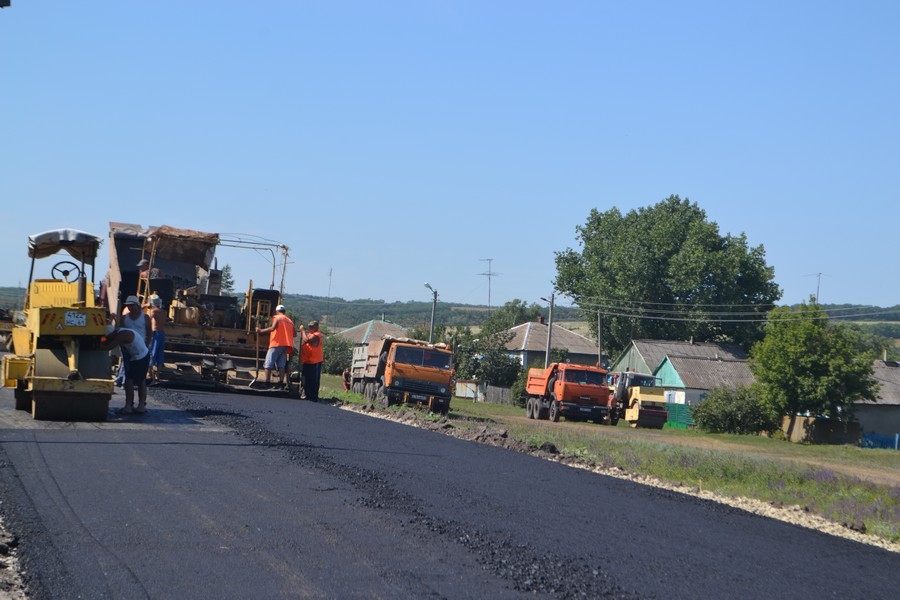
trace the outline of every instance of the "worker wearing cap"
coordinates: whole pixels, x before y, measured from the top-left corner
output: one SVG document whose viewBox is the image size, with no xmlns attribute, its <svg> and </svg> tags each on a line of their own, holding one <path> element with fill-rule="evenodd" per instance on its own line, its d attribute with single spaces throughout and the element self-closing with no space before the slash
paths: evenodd
<svg viewBox="0 0 900 600">
<path fill-rule="evenodd" d="M 293 342 L 295 331 L 293 322 L 285 313 L 284 305 L 277 305 L 272 319 L 271 326 L 264 328 L 256 328 L 257 334 L 270 333 L 269 346 L 264 365 L 266 386 L 270 385 L 271 370 L 277 368 L 279 372 L 279 381 L 276 387 L 282 390 L 286 385 L 286 370 L 289 353 L 293 348 Z"/>
<path fill-rule="evenodd" d="M 319 322 L 314 320 L 308 323 L 308 333 L 301 324 L 299 329 L 301 340 L 300 355 L 303 384 L 307 399 L 311 401 L 318 401 L 318 396 L 320 384 L 321 368 L 323 360 L 324 336 L 319 330 Z"/>
<path fill-rule="evenodd" d="M 118 328 L 114 325 L 109 325 L 106 330 L 106 334 L 101 340 L 101 349 L 110 350 L 117 347 L 122 348 L 124 371 L 125 404 L 118 412 L 122 414 L 130 414 L 135 413 L 142 414 L 146 412 L 147 387 L 146 376 L 150 358 L 150 353 L 143 336 L 131 329 L 125 328 Z M 138 388 L 138 407 L 134 407 L 134 387 Z"/>
<path fill-rule="evenodd" d="M 127 297 L 124 303 L 124 308 L 119 322 L 119 326 L 134 331 L 143 338 L 145 344 L 149 347 L 151 338 L 151 329 L 149 323 L 149 319 L 143 311 L 141 303 L 137 296 L 133 295 Z M 127 347 L 121 346 L 123 355 L 116 380 L 116 385 L 120 386 L 125 386 L 125 364 L 130 358 L 127 354 Z"/>
<path fill-rule="evenodd" d="M 150 268 L 150 261 L 146 259 L 142 259 L 136 264 L 139 270 L 139 274 L 142 279 L 154 279 L 163 277 L 162 271 L 156 267 Z"/>
</svg>

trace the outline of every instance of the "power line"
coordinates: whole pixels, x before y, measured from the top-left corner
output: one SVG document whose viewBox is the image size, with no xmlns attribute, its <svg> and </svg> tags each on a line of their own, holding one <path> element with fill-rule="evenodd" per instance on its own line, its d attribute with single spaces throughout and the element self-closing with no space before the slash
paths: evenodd
<svg viewBox="0 0 900 600">
<path fill-rule="evenodd" d="M 694 316 L 679 316 L 659 315 L 630 312 L 612 312 L 605 310 L 603 315 L 642 320 L 654 320 L 678 322 L 703 322 L 712 324 L 723 323 L 764 323 L 778 321 L 812 320 L 808 315 L 797 313 L 789 313 L 779 314 L 776 319 L 772 319 L 766 314 L 762 315 L 758 313 L 750 314 L 748 318 L 731 319 L 725 318 L 711 318 L 706 314 Z M 881 310 L 869 312 L 843 315 L 830 315 L 826 314 L 820 317 L 815 317 L 814 320 L 834 320 L 876 316 L 888 314 L 895 314 L 897 310 Z"/>
</svg>

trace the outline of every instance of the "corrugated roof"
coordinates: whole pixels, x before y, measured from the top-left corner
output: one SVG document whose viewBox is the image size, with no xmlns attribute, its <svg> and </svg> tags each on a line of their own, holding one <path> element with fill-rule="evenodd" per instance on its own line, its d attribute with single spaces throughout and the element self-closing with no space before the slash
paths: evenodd
<svg viewBox="0 0 900 600">
<path fill-rule="evenodd" d="M 384 335 L 389 335 L 395 337 L 408 337 L 407 329 L 388 321 L 372 320 L 344 330 L 335 334 L 338 337 L 345 339 L 353 344 L 367 343 L 370 339 L 373 340 L 381 339 Z"/>
<path fill-rule="evenodd" d="M 877 398 L 877 402 L 867 401 L 861 401 L 856 404 L 877 405 L 900 405 L 900 363 L 893 361 L 889 361 L 875 360 L 873 367 L 873 373 L 875 380 L 880 384 L 880 388 Z"/>
<path fill-rule="evenodd" d="M 649 340 L 633 340 L 632 343 L 651 370 L 656 370 L 666 356 L 677 356 L 709 359 L 746 360 L 748 355 L 741 348 L 728 344 L 718 344 L 710 342 L 696 342 Z"/>
<path fill-rule="evenodd" d="M 752 384 L 755 380 L 746 360 L 722 359 L 709 358 L 705 357 L 669 355 L 668 360 L 687 388 L 691 389 L 710 390 L 720 387 L 736 388 L 740 386 Z"/>
<path fill-rule="evenodd" d="M 546 323 L 540 323 L 531 321 L 514 327 L 509 330 L 514 333 L 514 337 L 507 343 L 506 349 L 512 351 L 545 352 L 549 327 Z M 552 348 L 564 348 L 571 354 L 597 354 L 598 350 L 597 343 L 585 337 L 554 324 L 552 330 L 550 342 Z"/>
</svg>

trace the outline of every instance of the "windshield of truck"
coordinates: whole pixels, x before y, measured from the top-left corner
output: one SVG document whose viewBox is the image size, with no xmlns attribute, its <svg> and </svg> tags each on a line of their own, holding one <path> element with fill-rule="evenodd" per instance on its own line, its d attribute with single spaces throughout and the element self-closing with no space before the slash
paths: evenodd
<svg viewBox="0 0 900 600">
<path fill-rule="evenodd" d="M 630 375 L 630 386 L 648 387 L 652 387 L 656 386 L 656 378 L 652 376 L 648 375 Z"/>
<path fill-rule="evenodd" d="M 433 349 L 421 347 L 403 346 L 397 346 L 394 355 L 394 361 L 400 363 L 415 366 L 422 366 L 446 370 L 450 370 L 451 366 L 451 354 Z"/>
<path fill-rule="evenodd" d="M 575 383 L 583 385 L 599 385 L 601 386 L 606 384 L 606 374 L 600 372 L 584 370 L 579 370 L 567 369 L 565 372 L 565 382 Z"/>
</svg>

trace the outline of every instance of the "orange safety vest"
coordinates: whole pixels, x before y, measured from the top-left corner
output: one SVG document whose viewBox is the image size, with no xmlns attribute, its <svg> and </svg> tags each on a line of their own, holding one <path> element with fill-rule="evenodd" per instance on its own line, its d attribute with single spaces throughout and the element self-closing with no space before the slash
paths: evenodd
<svg viewBox="0 0 900 600">
<path fill-rule="evenodd" d="M 293 323 L 286 315 L 277 313 L 271 318 L 275 327 L 270 333 L 269 347 L 288 347 L 293 345 L 294 330 Z"/>
<path fill-rule="evenodd" d="M 319 341 L 318 346 L 313 347 L 309 342 L 303 343 L 301 347 L 301 363 L 306 364 L 317 364 L 323 362 L 324 336 L 320 331 L 316 331 L 316 332 L 308 334 L 308 338 L 315 336 Z"/>
</svg>

